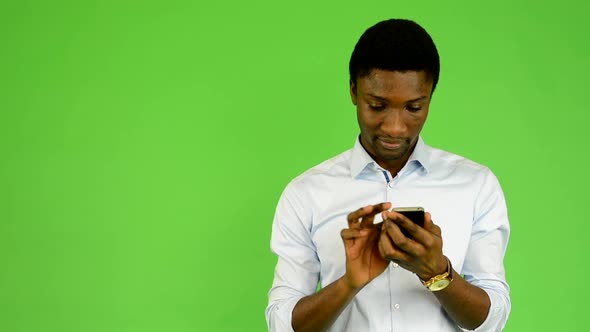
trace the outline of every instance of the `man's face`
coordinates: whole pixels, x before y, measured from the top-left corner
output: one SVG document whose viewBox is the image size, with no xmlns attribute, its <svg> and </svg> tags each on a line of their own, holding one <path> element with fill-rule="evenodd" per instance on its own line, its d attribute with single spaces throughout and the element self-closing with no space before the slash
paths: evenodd
<svg viewBox="0 0 590 332">
<path fill-rule="evenodd" d="M 424 71 L 407 71 L 403 72 L 374 69 L 368 75 L 350 83 L 352 100 L 357 108 L 357 116 L 361 134 L 361 142 L 364 147 L 381 166 L 387 168 L 401 168 L 409 157 L 418 139 L 419 134 L 427 118 L 433 84 Z"/>
</svg>

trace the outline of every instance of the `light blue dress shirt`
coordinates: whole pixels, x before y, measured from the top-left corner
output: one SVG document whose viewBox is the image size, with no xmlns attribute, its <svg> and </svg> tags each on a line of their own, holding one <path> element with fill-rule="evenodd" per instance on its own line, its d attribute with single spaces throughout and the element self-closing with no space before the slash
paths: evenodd
<svg viewBox="0 0 590 332">
<path fill-rule="evenodd" d="M 510 311 L 509 287 L 505 279 L 503 260 L 509 236 L 509 224 L 504 196 L 497 179 L 488 168 L 456 155 L 427 146 L 420 137 L 408 162 L 395 177 L 376 163 L 357 140 L 353 148 L 312 168 L 289 183 L 279 200 L 272 228 L 271 248 L 278 258 L 266 315 L 269 331 L 278 332 L 293 331 L 291 323 L 293 309 L 300 298 L 315 293 L 318 283 L 324 288 L 345 274 L 345 253 L 340 231 L 347 227 L 347 215 L 360 207 L 385 201 L 392 202 L 393 207 L 421 206 L 432 215 L 433 222 L 442 228 L 443 252 L 451 261 L 455 270 L 464 276 L 465 280 L 483 289 L 490 296 L 491 306 L 486 319 L 475 331 L 500 331 L 504 327 Z M 417 332 L 462 331 L 448 316 L 434 295 L 422 285 L 417 276 L 391 262 L 386 270 L 362 289 L 342 312 L 329 331 L 371 332 L 390 331 Z"/>
</svg>

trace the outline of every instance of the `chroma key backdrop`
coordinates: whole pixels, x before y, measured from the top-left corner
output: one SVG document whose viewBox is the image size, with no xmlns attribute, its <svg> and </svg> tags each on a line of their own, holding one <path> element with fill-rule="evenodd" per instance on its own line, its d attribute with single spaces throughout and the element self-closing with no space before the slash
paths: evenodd
<svg viewBox="0 0 590 332">
<path fill-rule="evenodd" d="M 356 1 L 248 1 L 128 0 L 44 1 L 25 0 L 0 2 L 0 332 L 119 332 L 266 331 L 264 311 L 276 261 L 269 247 L 271 223 L 279 194 L 293 177 L 352 146 L 358 133 L 355 110 L 349 98 L 347 64 L 354 45 L 364 30 L 382 19 L 397 17 L 415 19 L 431 33 L 441 54 L 441 76 L 423 135 L 426 142 L 489 166 L 497 175 L 507 196 L 512 232 L 505 263 L 511 288 L 512 312 L 505 331 L 584 331 L 589 326 L 587 281 L 590 225 L 587 211 L 589 120 L 587 84 L 590 76 L 589 4 L 583 1 Z"/>
</svg>

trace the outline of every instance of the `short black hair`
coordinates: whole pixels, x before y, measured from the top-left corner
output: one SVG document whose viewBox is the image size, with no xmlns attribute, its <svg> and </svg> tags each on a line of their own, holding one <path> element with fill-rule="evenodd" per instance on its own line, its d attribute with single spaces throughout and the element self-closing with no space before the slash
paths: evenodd
<svg viewBox="0 0 590 332">
<path fill-rule="evenodd" d="M 405 19 L 389 19 L 378 23 L 366 30 L 361 36 L 355 47 L 350 59 L 349 66 L 350 78 L 354 83 L 359 78 L 366 76 L 374 69 L 397 71 L 424 71 L 433 80 L 433 93 L 439 79 L 440 67 L 439 54 L 431 37 L 424 28 L 413 21 Z"/>
</svg>

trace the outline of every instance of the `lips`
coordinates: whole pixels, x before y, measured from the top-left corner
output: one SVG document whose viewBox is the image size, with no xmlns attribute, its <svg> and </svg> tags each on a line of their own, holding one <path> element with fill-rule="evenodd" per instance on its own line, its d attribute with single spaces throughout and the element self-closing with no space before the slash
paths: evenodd
<svg viewBox="0 0 590 332">
<path fill-rule="evenodd" d="M 397 149 L 401 147 L 405 142 L 405 140 L 401 139 L 391 139 L 377 138 L 378 141 L 384 148 L 389 149 Z"/>
</svg>

